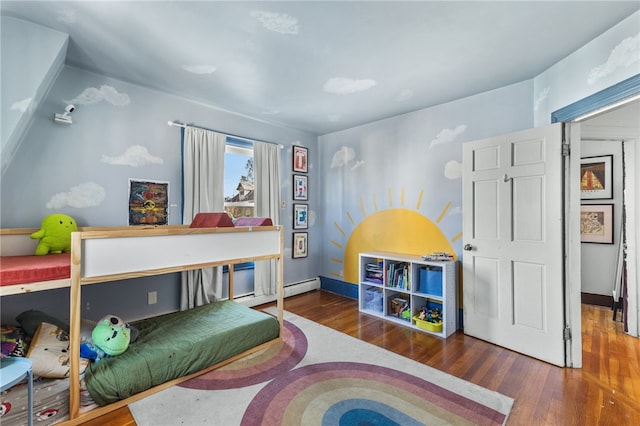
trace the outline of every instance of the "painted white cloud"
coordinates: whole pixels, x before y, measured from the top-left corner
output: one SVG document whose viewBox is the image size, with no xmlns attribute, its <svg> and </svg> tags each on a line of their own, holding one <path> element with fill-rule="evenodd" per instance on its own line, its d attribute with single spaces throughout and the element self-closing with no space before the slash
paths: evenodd
<svg viewBox="0 0 640 426">
<path fill-rule="evenodd" d="M 449 160 L 445 165 L 444 169 L 444 173 L 445 177 L 452 180 L 462 178 L 462 165 L 460 162 L 453 160 Z"/>
<path fill-rule="evenodd" d="M 355 170 L 359 168 L 364 166 L 365 162 L 362 160 L 358 160 L 357 162 L 356 160 L 351 168 L 351 170 Z"/>
<path fill-rule="evenodd" d="M 35 104 L 32 97 L 28 97 L 20 101 L 13 103 L 10 109 L 18 111 L 23 113 L 27 111 L 31 111 L 35 108 Z"/>
<path fill-rule="evenodd" d="M 355 93 L 365 91 L 377 85 L 377 82 L 371 79 L 355 79 L 339 77 L 328 79 L 324 84 L 323 89 L 324 91 L 329 93 L 342 95 Z"/>
<path fill-rule="evenodd" d="M 217 69 L 216 67 L 212 65 L 203 64 L 201 65 L 183 65 L 182 68 L 187 71 L 191 73 L 200 75 L 213 74 Z"/>
<path fill-rule="evenodd" d="M 308 227 L 311 228 L 315 225 L 317 217 L 317 216 L 314 210 L 310 209 L 308 213 L 307 222 L 308 220 Z"/>
<path fill-rule="evenodd" d="M 444 129 L 437 135 L 435 139 L 431 140 L 430 147 L 431 148 L 437 145 L 453 142 L 457 136 L 465 132 L 468 127 L 463 124 L 458 126 L 454 129 Z"/>
<path fill-rule="evenodd" d="M 347 165 L 347 164 L 355 159 L 355 153 L 353 149 L 349 147 L 342 146 L 338 151 L 334 153 L 331 163 L 331 168 L 342 167 Z"/>
<path fill-rule="evenodd" d="M 73 24 L 77 22 L 77 15 L 76 10 L 69 8 L 63 8 L 57 11 L 57 20 L 68 24 Z"/>
<path fill-rule="evenodd" d="M 53 195 L 46 205 L 47 209 L 59 209 L 67 206 L 77 208 L 84 208 L 97 206 L 101 204 L 106 197 L 105 189 L 101 186 L 93 182 L 87 182 L 72 188 L 67 192 L 61 192 Z"/>
<path fill-rule="evenodd" d="M 89 105 L 104 101 L 116 106 L 125 106 L 129 104 L 130 100 L 129 96 L 123 93 L 119 93 L 113 86 L 103 85 L 99 89 L 94 87 L 88 87 L 79 95 L 67 102 L 77 105 Z"/>
<path fill-rule="evenodd" d="M 625 39 L 614 48 L 610 54 L 606 62 L 592 69 L 589 74 L 588 79 L 588 84 L 594 84 L 601 79 L 613 73 L 620 68 L 625 68 L 640 60 L 640 33 L 633 37 L 629 37 Z"/>
<path fill-rule="evenodd" d="M 113 165 L 124 165 L 134 167 L 138 167 L 150 164 L 163 164 L 163 159 L 150 154 L 146 147 L 138 145 L 133 145 L 126 150 L 125 153 L 119 156 L 111 157 L 113 156 L 102 155 L 101 162 Z"/>
<path fill-rule="evenodd" d="M 396 101 L 399 102 L 403 102 L 412 98 L 414 93 L 413 91 L 409 89 L 405 89 L 400 92 L 396 97 Z"/>
<path fill-rule="evenodd" d="M 450 208 L 447 214 L 450 215 L 461 215 L 462 213 L 462 209 L 460 206 L 457 206 Z"/>
<path fill-rule="evenodd" d="M 540 92 L 534 102 L 534 111 L 538 111 L 543 102 L 548 98 L 548 95 L 550 91 L 550 87 L 547 86 Z"/>
<path fill-rule="evenodd" d="M 294 17 L 286 14 L 266 11 L 261 11 L 255 10 L 251 12 L 251 16 L 260 21 L 264 28 L 268 30 L 284 34 L 298 34 L 299 30 L 298 20 Z"/>
</svg>

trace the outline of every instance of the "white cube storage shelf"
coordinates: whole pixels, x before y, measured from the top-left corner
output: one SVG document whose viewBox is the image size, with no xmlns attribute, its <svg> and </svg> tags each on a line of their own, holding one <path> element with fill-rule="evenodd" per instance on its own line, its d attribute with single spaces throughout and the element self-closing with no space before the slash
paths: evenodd
<svg viewBox="0 0 640 426">
<path fill-rule="evenodd" d="M 372 315 L 431 334 L 446 338 L 457 330 L 458 317 L 457 294 L 457 261 L 437 261 L 423 260 L 422 256 L 385 252 L 359 253 L 359 311 Z M 442 315 L 442 330 L 433 324 L 417 321 L 415 318 L 425 306 L 429 308 L 440 308 Z"/>
</svg>

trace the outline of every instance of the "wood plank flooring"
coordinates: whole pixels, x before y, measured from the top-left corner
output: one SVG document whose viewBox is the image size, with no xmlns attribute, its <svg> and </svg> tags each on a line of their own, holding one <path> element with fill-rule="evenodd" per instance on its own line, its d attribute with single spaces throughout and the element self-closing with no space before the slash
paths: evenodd
<svg viewBox="0 0 640 426">
<path fill-rule="evenodd" d="M 599 306 L 582 305 L 583 369 L 558 368 L 457 332 L 446 340 L 432 336 L 358 312 L 357 301 L 322 291 L 311 292 L 285 299 L 286 310 L 357 338 L 514 398 L 515 403 L 507 425 L 640 425 L 640 340 L 624 334 L 621 322 L 613 322 L 611 309 Z M 83 424 L 87 426 L 134 426 L 135 422 L 127 407 Z"/>
</svg>

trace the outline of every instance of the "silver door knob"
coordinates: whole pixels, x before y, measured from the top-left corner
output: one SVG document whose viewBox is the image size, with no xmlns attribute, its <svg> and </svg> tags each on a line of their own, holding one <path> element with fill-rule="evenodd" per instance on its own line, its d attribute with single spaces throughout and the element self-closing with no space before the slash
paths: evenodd
<svg viewBox="0 0 640 426">
<path fill-rule="evenodd" d="M 463 250 L 468 251 L 470 251 L 474 248 L 469 244 L 465 244 L 463 248 Z"/>
</svg>

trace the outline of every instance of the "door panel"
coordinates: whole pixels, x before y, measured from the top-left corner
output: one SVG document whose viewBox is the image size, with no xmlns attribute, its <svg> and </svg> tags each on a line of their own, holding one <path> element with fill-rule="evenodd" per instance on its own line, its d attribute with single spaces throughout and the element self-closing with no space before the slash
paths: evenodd
<svg viewBox="0 0 640 426">
<path fill-rule="evenodd" d="M 498 239 L 498 211 L 497 207 L 498 193 L 498 188 L 495 181 L 486 181 L 484 182 L 477 182 L 474 186 L 474 191 L 473 198 L 479 200 L 487 200 L 479 206 L 474 213 L 474 225 L 473 229 L 475 238 L 484 239 Z"/>
<path fill-rule="evenodd" d="M 514 324 L 520 326 L 529 327 L 541 331 L 545 331 L 545 327 L 544 320 L 546 316 L 544 312 L 545 275 L 544 266 L 525 262 L 513 262 L 514 280 Z"/>
<path fill-rule="evenodd" d="M 564 322 L 562 187 L 561 123 L 550 126 L 468 143 L 463 146 L 463 232 L 466 248 L 463 254 L 463 300 L 465 333 L 563 367 L 565 362 L 563 334 Z"/>
<path fill-rule="evenodd" d="M 527 242 L 542 242 L 543 237 L 544 215 L 543 207 L 544 205 L 544 196 L 543 180 L 539 177 L 532 177 L 530 178 L 520 178 L 514 179 L 513 184 L 514 188 L 513 195 L 513 235 L 514 241 Z"/>
</svg>

